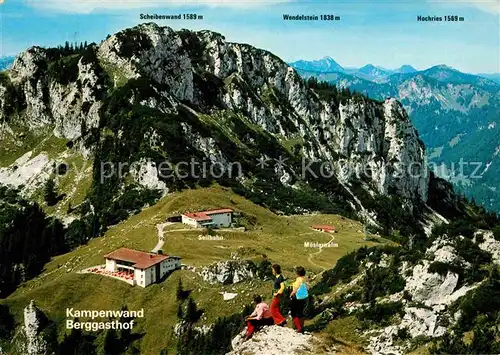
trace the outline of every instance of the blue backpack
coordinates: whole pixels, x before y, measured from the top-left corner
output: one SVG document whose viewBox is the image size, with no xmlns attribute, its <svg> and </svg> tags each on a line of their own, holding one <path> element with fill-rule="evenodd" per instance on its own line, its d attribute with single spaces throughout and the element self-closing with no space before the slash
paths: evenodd
<svg viewBox="0 0 500 355">
<path fill-rule="evenodd" d="M 302 282 L 298 289 L 296 293 L 296 299 L 298 300 L 302 300 L 308 298 L 308 290 L 305 282 Z"/>
</svg>

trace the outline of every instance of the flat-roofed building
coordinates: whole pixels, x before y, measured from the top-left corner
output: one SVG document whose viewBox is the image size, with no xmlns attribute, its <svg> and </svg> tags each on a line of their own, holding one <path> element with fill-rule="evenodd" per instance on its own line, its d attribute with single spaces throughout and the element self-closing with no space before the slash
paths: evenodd
<svg viewBox="0 0 500 355">
<path fill-rule="evenodd" d="M 192 226 L 196 228 L 213 228 L 228 227 L 232 226 L 232 217 L 234 210 L 227 208 L 223 208 L 221 209 L 217 209 L 190 213 L 186 213 L 182 215 L 182 223 Z"/>
</svg>

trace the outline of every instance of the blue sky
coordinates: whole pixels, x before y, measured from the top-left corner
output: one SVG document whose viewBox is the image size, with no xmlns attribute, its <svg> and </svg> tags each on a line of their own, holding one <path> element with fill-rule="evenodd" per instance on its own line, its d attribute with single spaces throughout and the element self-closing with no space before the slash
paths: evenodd
<svg viewBox="0 0 500 355">
<path fill-rule="evenodd" d="M 287 61 L 302 59 L 315 59 L 330 55 L 343 66 L 360 66 L 370 63 L 389 68 L 398 67 L 403 64 L 411 64 L 420 70 L 438 64 L 446 64 L 465 72 L 500 72 L 500 2 L 496 0 L 474 1 L 447 0 L 433 1 L 357 0 L 319 1 L 309 0 L 272 2 L 268 1 L 200 0 L 172 1 L 126 0 L 116 1 L 84 0 L 77 1 L 47 0 L 4 0 L 0 7 L 0 56 L 13 55 L 33 45 L 52 46 L 69 41 L 100 41 L 108 35 L 141 22 L 139 13 L 177 14 L 182 13 L 196 13 L 204 16 L 202 21 L 156 21 L 161 24 L 175 28 L 208 29 L 223 33 L 228 40 L 248 43 L 271 51 Z M 285 14 L 332 14 L 341 16 L 341 20 L 332 22 L 283 21 L 281 16 Z M 465 17 L 465 21 L 460 23 L 442 22 L 433 23 L 416 21 L 417 15 L 430 16 L 456 15 Z"/>
</svg>

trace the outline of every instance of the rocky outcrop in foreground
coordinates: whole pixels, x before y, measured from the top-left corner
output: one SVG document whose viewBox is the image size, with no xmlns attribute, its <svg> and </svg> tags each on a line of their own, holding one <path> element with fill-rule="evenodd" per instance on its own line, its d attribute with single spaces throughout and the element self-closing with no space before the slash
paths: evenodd
<svg viewBox="0 0 500 355">
<path fill-rule="evenodd" d="M 303 353 L 315 353 L 314 346 L 318 340 L 311 334 L 299 334 L 290 328 L 274 326 L 265 327 L 260 331 L 254 334 L 252 338 L 246 342 L 242 342 L 242 335 L 240 334 L 235 337 L 232 342 L 233 350 L 225 355 L 248 355 L 252 354 L 257 355 L 287 355 Z M 334 350 L 321 353 L 329 354 L 335 354 Z"/>
</svg>

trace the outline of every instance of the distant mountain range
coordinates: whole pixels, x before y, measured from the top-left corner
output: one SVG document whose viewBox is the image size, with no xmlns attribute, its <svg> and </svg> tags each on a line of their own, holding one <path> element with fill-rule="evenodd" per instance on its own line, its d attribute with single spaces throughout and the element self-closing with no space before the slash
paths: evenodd
<svg viewBox="0 0 500 355">
<path fill-rule="evenodd" d="M 407 64 L 395 69 L 389 69 L 371 64 L 368 64 L 360 68 L 348 67 L 344 67 L 339 64 L 332 58 L 328 56 L 320 59 L 311 61 L 301 60 L 289 63 L 294 69 L 310 72 L 318 72 L 322 74 L 329 73 L 338 73 L 349 74 L 357 77 L 363 79 L 376 82 L 386 82 L 389 76 L 396 74 L 407 74 L 420 72 L 412 66 Z M 492 73 L 488 74 L 472 74 L 470 75 L 478 76 L 500 83 L 500 73 Z M 427 69 L 436 68 L 443 68 L 454 69 L 445 65 L 438 65 Z"/>
<path fill-rule="evenodd" d="M 500 73 L 487 74 L 483 73 L 482 74 L 478 74 L 476 75 L 481 76 L 485 78 L 489 79 L 498 83 L 500 83 Z"/>
<path fill-rule="evenodd" d="M 363 93 L 375 99 L 381 100 L 387 97 L 395 97 L 403 104 L 427 147 L 430 163 L 440 168 L 434 169 L 437 174 L 454 182 L 456 189 L 493 210 L 500 211 L 500 183 L 498 179 L 500 172 L 500 84 L 494 80 L 500 78 L 500 74 L 487 75 L 477 75 L 464 73 L 445 65 L 439 65 L 419 71 L 408 64 L 394 70 L 387 70 L 370 64 L 358 69 L 352 68 L 343 68 L 331 58 L 319 60 L 310 62 L 302 61 L 290 63 L 304 78 L 312 77 Z M 321 71 L 322 63 L 326 61 L 340 69 L 335 72 Z M 464 162 L 463 168 L 459 167 L 460 161 Z M 480 162 L 480 167 L 475 162 Z"/>
<path fill-rule="evenodd" d="M 325 57 L 321 59 L 309 61 L 301 60 L 289 64 L 294 68 L 306 70 L 310 71 L 327 72 L 345 72 L 345 69 L 336 62 L 333 58 L 329 57 Z"/>
<path fill-rule="evenodd" d="M 5 57 L 0 57 L 0 71 L 3 70 L 10 68 L 14 61 L 15 57 L 13 56 L 9 56 Z"/>
</svg>

